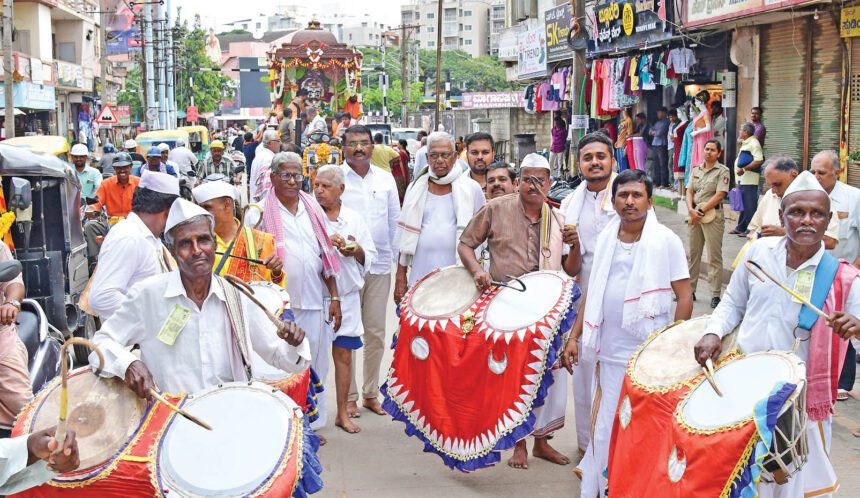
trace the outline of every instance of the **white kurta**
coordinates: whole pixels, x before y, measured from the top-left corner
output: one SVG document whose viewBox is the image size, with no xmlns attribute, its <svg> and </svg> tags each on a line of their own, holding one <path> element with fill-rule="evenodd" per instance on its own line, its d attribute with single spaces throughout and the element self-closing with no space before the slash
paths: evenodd
<svg viewBox="0 0 860 498">
<path fill-rule="evenodd" d="M 119 308 L 128 292 L 138 283 L 151 276 L 168 271 L 166 259 L 171 259 L 160 239 L 156 238 L 139 217 L 133 211 L 129 216 L 112 227 L 105 238 L 100 251 L 97 268 L 89 286 L 88 302 L 91 310 L 104 320 L 108 319 Z"/>
<path fill-rule="evenodd" d="M 625 293 L 633 267 L 634 260 L 642 244 L 636 243 L 631 251 L 627 251 L 618 243 L 612 256 L 608 281 L 612 283 L 606 286 L 602 300 L 603 317 L 597 355 L 596 378 L 591 397 L 594 422 L 592 439 L 579 466 L 582 471 L 581 496 L 591 498 L 599 495 L 606 485 L 604 471 L 608 464 L 610 438 L 628 361 L 643 341 L 623 328 L 621 311 L 625 301 Z M 684 248 L 680 238 L 674 237 L 668 247 L 673 254 L 670 260 L 674 265 L 669 270 L 669 280 L 673 282 L 689 278 Z M 669 324 L 672 317 L 667 313 L 653 317 L 653 323 L 656 330 Z"/>
<path fill-rule="evenodd" d="M 835 257 L 845 259 L 852 264 L 860 254 L 860 189 L 845 184 L 837 181 L 833 189 L 830 193 L 831 209 L 839 220 L 839 241 L 836 248 L 829 252 Z"/>
<path fill-rule="evenodd" d="M 27 447 L 28 436 L 20 436 L 15 438 L 5 439 L 0 439 L 0 495 L 7 495 L 17 493 L 42 484 L 53 478 L 56 474 L 48 470 L 46 462 L 40 460 L 33 464 L 28 466 L 29 453 Z"/>
<path fill-rule="evenodd" d="M 236 372 L 242 372 L 241 365 L 231 352 L 236 351 L 223 289 L 214 279 L 207 297 L 200 308 L 188 297 L 178 271 L 149 278 L 132 289 L 123 304 L 93 337 L 93 341 L 102 351 L 105 357 L 104 375 L 124 378 L 128 366 L 139 358 L 127 349 L 134 344 L 140 345 L 140 359 L 149 369 L 157 386 L 163 391 L 171 393 L 193 393 L 221 383 L 246 380 L 244 376 L 237 378 Z M 275 327 L 260 308 L 242 295 L 245 324 L 251 348 L 267 363 L 286 372 L 299 372 L 309 367 L 311 358 L 307 339 L 298 347 L 292 347 L 278 337 Z M 176 307 L 188 309 L 192 314 L 171 346 L 157 336 Z M 89 357 L 91 366 L 97 366 L 98 358 L 93 352 Z"/>
<path fill-rule="evenodd" d="M 251 165 L 250 178 L 250 189 L 252 196 L 255 196 L 257 187 L 260 181 L 260 173 L 264 168 L 268 169 L 275 154 L 261 143 L 261 145 L 257 148 L 254 159 Z M 265 198 L 265 192 L 262 193 L 262 198 Z"/>
<path fill-rule="evenodd" d="M 354 257 L 347 257 L 338 252 L 341 270 L 337 277 L 337 282 L 341 303 L 342 318 L 341 327 L 336 333 L 332 330 L 332 337 L 359 337 L 363 335 L 363 327 L 361 317 L 361 305 L 359 294 L 364 285 L 364 274 L 372 267 L 376 257 L 376 250 L 370 233 L 361 216 L 356 212 L 342 205 L 337 221 L 326 220 L 327 229 L 330 236 L 338 234 L 346 238 L 351 235 L 363 249 L 365 254 L 365 260 L 363 265 L 358 264 Z"/>
<path fill-rule="evenodd" d="M 743 263 L 747 260 L 753 260 L 788 287 L 793 289 L 800 271 L 815 271 L 824 253 L 823 245 L 816 254 L 793 271 L 786 267 L 786 237 L 769 237 L 760 239 L 751 245 L 733 274 L 722 300 L 713 313 L 704 333 L 713 333 L 722 337 L 739 325 L 738 336 L 738 346 L 746 353 L 773 350 L 791 351 L 795 341 L 793 333 L 801 306 L 787 293 L 780 291 L 769 279 L 762 282 L 752 275 Z M 820 423 L 810 421 L 807 426 L 809 449 L 809 460 L 800 473 L 783 486 L 759 484 L 761 496 L 774 497 L 826 496 L 837 487 L 836 478 L 828 457 L 829 447 L 830 419 Z M 852 286 L 845 304 L 845 312 L 860 317 L 860 284 Z M 808 358 L 808 341 L 803 341 L 796 354 L 804 361 Z"/>
<path fill-rule="evenodd" d="M 400 205 L 397 187 L 392 174 L 372 164 L 364 178 L 358 174 L 345 162 L 341 167 L 345 177 L 345 190 L 341 197 L 343 206 L 361 214 L 371 234 L 378 255 L 368 270 L 370 274 L 385 275 L 391 272 L 392 263 L 396 261 L 393 247 L 396 227 L 400 214 Z"/>
</svg>

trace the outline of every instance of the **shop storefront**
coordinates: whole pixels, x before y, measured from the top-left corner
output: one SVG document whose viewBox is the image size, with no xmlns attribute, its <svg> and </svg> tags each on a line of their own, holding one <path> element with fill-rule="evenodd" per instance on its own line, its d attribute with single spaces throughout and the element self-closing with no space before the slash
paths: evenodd
<svg viewBox="0 0 860 498">
<path fill-rule="evenodd" d="M 16 135 L 35 134 L 51 134 L 56 128 L 53 115 L 56 103 L 54 87 L 25 81 L 13 83 L 13 100 L 15 109 L 19 111 L 15 119 Z M 4 88 L 0 84 L 0 103 L 4 102 L 5 96 Z"/>
</svg>

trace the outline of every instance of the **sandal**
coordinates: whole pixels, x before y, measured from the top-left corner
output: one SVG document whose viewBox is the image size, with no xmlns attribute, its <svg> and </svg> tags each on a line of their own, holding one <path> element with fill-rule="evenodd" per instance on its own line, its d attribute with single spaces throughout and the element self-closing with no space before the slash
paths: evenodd
<svg viewBox="0 0 860 498">
<path fill-rule="evenodd" d="M 847 391 L 840 389 L 837 390 L 837 395 L 836 397 L 837 401 L 844 401 L 848 399 L 849 395 Z"/>
</svg>

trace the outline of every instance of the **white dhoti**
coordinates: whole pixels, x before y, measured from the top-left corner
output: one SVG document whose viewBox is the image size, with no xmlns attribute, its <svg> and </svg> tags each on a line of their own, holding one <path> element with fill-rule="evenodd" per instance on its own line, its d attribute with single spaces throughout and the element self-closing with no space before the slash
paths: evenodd
<svg viewBox="0 0 860 498">
<path fill-rule="evenodd" d="M 341 303 L 341 311 L 342 315 L 341 326 L 337 332 L 333 332 L 333 323 L 326 326 L 332 330 L 331 335 L 333 340 L 342 337 L 362 337 L 364 333 L 364 328 L 362 323 L 361 308 L 361 304 L 359 291 L 355 291 L 340 295 Z M 327 298 L 324 301 L 327 308 L 331 300 Z"/>
<path fill-rule="evenodd" d="M 578 467 L 582 471 L 581 498 L 594 498 L 602 495 L 607 483 L 604 472 L 608 465 L 608 457 L 611 435 L 621 391 L 625 375 L 626 366 L 599 362 L 595 368 L 595 377 L 596 381 L 592 393 L 593 403 L 589 413 L 594 413 L 593 420 L 592 439 L 586 450 L 583 458 Z"/>
<path fill-rule="evenodd" d="M 553 383 L 548 390 L 542 406 L 534 409 L 535 417 L 535 427 L 532 435 L 536 437 L 545 437 L 564 426 L 568 387 L 568 372 L 563 368 L 558 368 L 550 371 L 554 379 Z"/>
<path fill-rule="evenodd" d="M 760 482 L 758 486 L 759 498 L 765 498 L 830 497 L 839 489 L 839 483 L 829 458 L 831 439 L 831 420 L 830 419 L 820 422 L 808 421 L 807 426 L 807 433 L 809 453 L 807 462 L 798 474 L 792 476 L 786 484 L 782 485 Z"/>
<path fill-rule="evenodd" d="M 573 384 L 574 410 L 578 448 L 584 452 L 591 440 L 592 396 L 594 381 L 594 376 L 595 364 L 591 361 L 585 361 L 580 353 L 579 364 L 573 368 Z M 579 340 L 579 350 L 581 353 L 581 340 Z"/>
<path fill-rule="evenodd" d="M 295 322 L 303 329 L 310 344 L 312 359 L 311 365 L 319 377 L 321 382 L 325 386 L 331 362 L 331 350 L 332 338 L 330 334 L 330 328 L 325 323 L 323 310 L 307 310 L 292 308 L 295 318 Z M 311 428 L 315 430 L 323 428 L 327 421 L 327 403 L 325 394 L 317 397 L 318 419 L 311 424 Z"/>
</svg>

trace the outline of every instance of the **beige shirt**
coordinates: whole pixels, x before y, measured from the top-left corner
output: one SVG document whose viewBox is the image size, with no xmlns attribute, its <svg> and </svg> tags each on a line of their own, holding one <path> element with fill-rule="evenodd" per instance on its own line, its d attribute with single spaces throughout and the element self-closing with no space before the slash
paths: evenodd
<svg viewBox="0 0 860 498">
<path fill-rule="evenodd" d="M 541 221 L 532 221 L 526 216 L 518 193 L 513 193 L 492 200 L 482 208 L 468 224 L 460 238 L 460 242 L 474 249 L 487 241 L 490 255 L 490 267 L 489 272 L 495 281 L 508 281 L 507 275 L 517 277 L 540 269 L 541 249 Z M 550 216 L 552 231 L 560 233 L 561 228 L 555 217 Z M 556 212 L 556 216 L 563 222 L 563 214 Z"/>
<path fill-rule="evenodd" d="M 751 239 L 758 239 L 760 230 L 764 226 L 782 226 L 782 221 L 779 216 L 781 198 L 775 195 L 770 188 L 760 199 L 756 210 L 748 226 L 749 233 L 748 237 Z M 838 214 L 834 212 L 831 205 L 831 213 L 833 213 L 824 235 L 835 240 L 839 241 L 839 221 Z"/>
<path fill-rule="evenodd" d="M 717 162 L 710 170 L 705 170 L 704 164 L 698 165 L 692 170 L 689 188 L 693 190 L 693 202 L 695 206 L 705 203 L 718 192 L 728 192 L 730 173 L 727 167 L 721 163 Z"/>
</svg>

